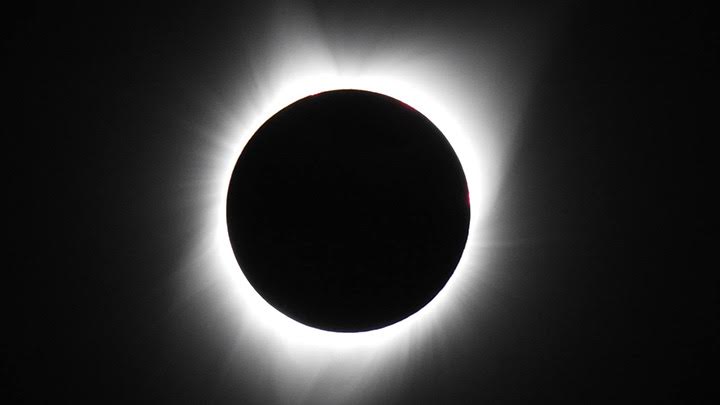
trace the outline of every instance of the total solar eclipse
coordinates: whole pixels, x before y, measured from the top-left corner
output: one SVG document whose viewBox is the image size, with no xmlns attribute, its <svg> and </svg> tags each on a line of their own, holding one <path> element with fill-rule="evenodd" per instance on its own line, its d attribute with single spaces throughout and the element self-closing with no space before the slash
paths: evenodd
<svg viewBox="0 0 720 405">
<path fill-rule="evenodd" d="M 389 96 L 361 90 L 334 90 L 306 97 L 284 108 L 264 123 L 250 139 L 237 160 L 229 185 L 227 204 L 228 233 L 235 256 L 245 277 L 263 299 L 290 318 L 311 327 L 338 332 L 357 332 L 377 329 L 396 323 L 418 311 L 433 299 L 452 275 L 462 255 L 468 235 L 470 212 L 467 183 L 461 164 L 447 139 L 433 123 L 413 108 Z"/>
</svg>

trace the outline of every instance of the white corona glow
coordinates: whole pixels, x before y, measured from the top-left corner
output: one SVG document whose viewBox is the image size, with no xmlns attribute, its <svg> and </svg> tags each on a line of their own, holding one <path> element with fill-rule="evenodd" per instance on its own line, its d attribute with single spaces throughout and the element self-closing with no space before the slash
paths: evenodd
<svg viewBox="0 0 720 405">
<path fill-rule="evenodd" d="M 251 360 L 264 388 L 272 390 L 277 402 L 291 402 L 298 398 L 308 399 L 317 393 L 319 381 L 326 385 L 322 402 L 334 403 L 355 395 L 372 385 L 376 390 L 402 379 L 403 370 L 416 360 L 420 353 L 460 329 L 466 309 L 478 303 L 486 260 L 484 248 L 492 236 L 486 221 L 495 201 L 512 143 L 511 130 L 516 123 L 517 111 L 507 110 L 511 98 L 497 88 L 497 84 L 477 74 L 484 69 L 492 77 L 493 64 L 466 66 L 468 59 L 457 51 L 432 47 L 426 52 L 417 52 L 423 43 L 395 43 L 386 47 L 333 49 L 314 28 L 313 19 L 301 13 L 292 21 L 276 21 L 274 36 L 256 54 L 264 63 L 256 69 L 251 85 L 238 85 L 238 108 L 227 113 L 227 129 L 208 135 L 205 150 L 200 150 L 192 184 L 188 185 L 186 199 L 191 201 L 201 224 L 200 236 L 184 264 L 184 284 L 197 293 L 203 285 L 212 287 L 216 305 L 222 308 L 227 334 L 235 337 L 234 349 L 228 350 L 227 367 L 240 369 Z M 452 277 L 436 297 L 417 313 L 395 324 L 377 330 L 355 333 L 337 333 L 312 328 L 292 320 L 265 302 L 247 281 L 237 263 L 227 235 L 226 199 L 231 176 L 240 153 L 250 138 L 264 122 L 284 107 L 309 95 L 337 89 L 358 89 L 385 94 L 412 106 L 434 123 L 447 138 L 461 162 L 470 191 L 471 221 L 465 251 Z M 483 55 L 492 61 L 493 53 Z"/>
<path fill-rule="evenodd" d="M 307 71 L 299 70 L 282 81 L 278 81 L 274 95 L 264 100 L 261 111 L 249 122 L 236 128 L 222 160 L 224 164 L 218 168 L 214 204 L 209 212 L 208 221 L 213 224 L 217 254 L 213 268 L 223 272 L 223 276 L 235 286 L 235 304 L 247 323 L 249 336 L 258 347 L 266 347 L 268 355 L 281 365 L 284 381 L 296 381 L 305 377 L 308 370 L 323 370 L 334 365 L 343 369 L 331 371 L 335 377 L 344 370 L 380 369 L 389 364 L 396 364 L 409 355 L 408 350 L 418 348 L 424 338 L 444 319 L 450 319 L 457 310 L 458 294 L 462 295 L 462 286 L 475 284 L 473 280 L 482 270 L 482 258 L 472 250 L 481 244 L 479 224 L 492 203 L 497 179 L 492 179 L 499 154 L 492 150 L 480 152 L 489 142 L 483 140 L 491 135 L 488 129 L 476 124 L 483 119 L 474 116 L 470 120 L 452 111 L 463 111 L 461 106 L 434 95 L 447 93 L 441 83 L 424 80 L 420 72 L 402 72 L 367 75 L 343 75 L 329 67 Z M 399 322 L 381 329 L 356 333 L 336 333 L 313 328 L 297 322 L 278 311 L 261 298 L 244 276 L 236 261 L 228 236 L 226 213 L 226 198 L 232 172 L 242 149 L 250 138 L 263 123 L 282 108 L 309 95 L 336 89 L 354 89 L 371 91 L 387 95 L 404 102 L 422 113 L 435 124 L 451 143 L 464 169 L 471 198 L 471 222 L 465 251 L 454 273 L 446 285 L 434 299 L 418 312 Z"/>
</svg>

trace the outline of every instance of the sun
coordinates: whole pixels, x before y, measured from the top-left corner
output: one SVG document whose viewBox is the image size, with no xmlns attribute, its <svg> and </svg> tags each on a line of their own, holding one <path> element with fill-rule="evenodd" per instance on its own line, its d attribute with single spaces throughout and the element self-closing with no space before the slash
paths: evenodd
<svg viewBox="0 0 720 405">
<path fill-rule="evenodd" d="M 474 162 L 477 158 L 470 153 L 472 149 L 468 142 L 469 137 L 462 132 L 462 125 L 441 103 L 432 101 L 439 99 L 423 92 L 421 88 L 388 78 L 372 77 L 353 77 L 331 76 L 325 72 L 314 77 L 307 75 L 301 80 L 288 82 L 268 106 L 249 127 L 238 129 L 238 141 L 233 156 L 222 176 L 224 187 L 216 194 L 226 197 L 233 168 L 242 149 L 249 139 L 264 122 L 280 110 L 306 96 L 333 90 L 361 90 L 388 95 L 412 107 L 430 119 L 448 139 L 459 158 L 466 173 L 470 196 L 483 195 L 482 180 Z M 383 341 L 423 322 L 434 323 L 448 312 L 448 296 L 452 295 L 453 286 L 463 282 L 474 263 L 462 258 L 455 273 L 440 294 L 425 307 L 415 314 L 397 323 L 375 331 L 348 333 L 334 333 L 306 326 L 286 317 L 257 296 L 257 292 L 250 286 L 237 264 L 229 244 L 227 224 L 224 218 L 226 198 L 222 198 L 216 211 L 222 213 L 221 218 L 214 218 L 217 225 L 217 239 L 222 242 L 222 261 L 228 269 L 239 276 L 238 285 L 243 291 L 241 295 L 247 298 L 243 304 L 256 322 L 269 330 L 275 330 L 279 335 L 292 336 L 292 341 L 321 342 L 322 347 L 335 346 L 352 346 L 354 342 Z M 468 241 L 472 241 L 474 228 L 471 224 Z M 474 198 L 471 207 L 475 207 L 480 199 Z M 474 210 L 472 217 L 482 214 Z"/>
<path fill-rule="evenodd" d="M 512 143 L 511 128 L 516 116 L 510 112 L 500 113 L 510 99 L 497 91 L 482 92 L 484 81 L 470 82 L 468 76 L 482 70 L 467 64 L 467 57 L 452 51 L 443 56 L 436 52 L 400 54 L 396 49 L 356 49 L 339 53 L 304 26 L 288 33 L 287 23 L 278 29 L 286 42 L 274 40 L 257 56 L 265 61 L 253 78 L 238 84 L 237 103 L 231 111 L 226 111 L 224 130 L 209 134 L 202 150 L 197 150 L 199 162 L 186 198 L 197 208 L 194 220 L 201 225 L 195 251 L 189 252 L 185 264 L 187 285 L 212 284 L 214 289 L 213 305 L 222 309 L 224 335 L 236 341 L 227 363 L 240 371 L 246 362 L 252 361 L 260 374 L 270 375 L 279 395 L 288 401 L 322 377 L 349 388 L 338 389 L 337 396 L 350 395 L 364 385 L 371 384 L 376 388 L 390 383 L 413 358 L 438 341 L 463 328 L 463 317 L 482 300 L 483 277 L 488 271 L 488 243 L 493 237 L 489 223 Z M 226 211 L 228 189 L 234 167 L 247 142 L 268 119 L 283 108 L 307 96 L 334 90 L 359 90 L 383 94 L 407 104 L 429 119 L 448 140 L 460 162 L 467 182 L 471 204 L 469 231 L 464 252 L 452 276 L 431 302 L 408 318 L 383 328 L 363 332 L 341 333 L 312 328 L 293 320 L 266 303 L 245 278 L 234 255 L 228 235 Z M 406 44 L 409 50 L 423 44 Z"/>
</svg>

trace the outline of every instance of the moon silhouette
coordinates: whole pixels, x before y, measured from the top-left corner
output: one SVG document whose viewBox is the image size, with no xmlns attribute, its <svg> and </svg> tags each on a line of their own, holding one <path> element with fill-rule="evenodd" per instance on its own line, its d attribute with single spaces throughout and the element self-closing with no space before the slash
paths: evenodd
<svg viewBox="0 0 720 405">
<path fill-rule="evenodd" d="M 400 321 L 418 311 L 434 298 L 452 275 L 462 255 L 468 235 L 470 216 L 467 182 L 459 160 L 446 138 L 430 120 L 407 104 L 385 95 L 361 90 L 334 90 L 306 97 L 281 110 L 264 123 L 249 141 L 238 158 L 229 186 L 227 204 L 228 231 L 233 251 L 243 273 L 254 289 L 271 305 L 289 317 L 308 326 L 335 332 L 358 332 L 382 328 Z"/>
</svg>

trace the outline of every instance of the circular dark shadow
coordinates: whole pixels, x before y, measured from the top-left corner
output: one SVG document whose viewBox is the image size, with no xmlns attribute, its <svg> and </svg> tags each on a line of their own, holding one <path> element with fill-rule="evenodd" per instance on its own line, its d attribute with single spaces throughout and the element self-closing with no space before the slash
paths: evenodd
<svg viewBox="0 0 720 405">
<path fill-rule="evenodd" d="M 410 316 L 431 301 L 447 282 L 458 264 L 467 239 L 470 215 L 466 180 L 459 160 L 445 137 L 425 116 L 403 103 L 385 95 L 359 90 L 337 90 L 306 97 L 281 110 L 261 126 L 242 151 L 233 173 L 228 191 L 227 214 L 230 241 L 241 269 L 254 289 L 271 305 L 289 317 L 306 325 L 330 331 L 353 332 L 382 328 Z"/>
</svg>

